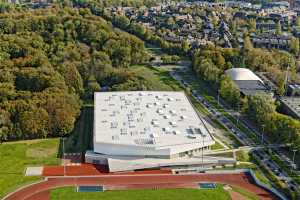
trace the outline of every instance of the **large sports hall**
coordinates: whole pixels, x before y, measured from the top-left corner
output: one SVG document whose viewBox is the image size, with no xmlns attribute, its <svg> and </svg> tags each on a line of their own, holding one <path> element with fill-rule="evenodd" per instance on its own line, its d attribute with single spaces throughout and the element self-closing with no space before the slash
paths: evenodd
<svg viewBox="0 0 300 200">
<path fill-rule="evenodd" d="M 211 133 L 213 129 L 197 112 L 184 92 L 148 91 L 131 91 L 129 92 L 98 92 L 94 94 L 94 136 L 93 140 L 94 145 L 93 150 L 86 152 L 85 159 L 87 163 L 107 165 L 110 172 L 152 168 L 171 167 L 201 167 L 222 164 L 234 161 L 230 159 L 203 156 L 204 151 L 209 151 L 211 145 L 215 143 Z"/>
</svg>

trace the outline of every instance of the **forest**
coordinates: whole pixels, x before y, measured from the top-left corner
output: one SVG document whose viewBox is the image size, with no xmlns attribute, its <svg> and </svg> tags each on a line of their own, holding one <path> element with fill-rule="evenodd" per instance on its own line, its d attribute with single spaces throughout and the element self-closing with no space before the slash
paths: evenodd
<svg viewBox="0 0 300 200">
<path fill-rule="evenodd" d="M 299 74 L 295 73 L 300 70 L 298 70 L 293 56 L 285 51 L 273 50 L 269 51 L 257 48 L 253 48 L 250 42 L 248 42 L 241 50 L 235 49 L 225 49 L 211 46 L 203 49 L 198 49 L 193 56 L 193 68 L 200 79 L 203 79 L 211 85 L 216 90 L 220 92 L 220 96 L 235 109 L 243 112 L 244 115 L 260 128 L 261 131 L 269 137 L 271 141 L 278 143 L 286 143 L 290 144 L 295 148 L 300 149 L 300 124 L 299 120 L 293 118 L 282 114 L 277 111 L 279 107 L 277 103 L 269 96 L 264 95 L 246 96 L 241 96 L 239 89 L 237 86 L 228 76 L 224 75 L 226 70 L 235 67 L 245 67 L 245 66 L 254 71 L 264 71 L 268 77 L 273 80 L 276 85 L 275 92 L 276 95 L 283 95 L 285 90 L 284 79 L 287 69 L 289 68 L 290 79 L 295 82 L 299 82 Z M 250 41 L 246 37 L 245 41 Z"/>
<path fill-rule="evenodd" d="M 73 129 L 75 120 L 79 115 L 83 102 L 92 100 L 94 91 L 107 90 L 130 90 L 147 89 L 147 82 L 130 70 L 130 66 L 147 62 L 149 58 L 143 42 L 136 37 L 113 27 L 111 23 L 98 16 L 92 15 L 89 9 L 64 7 L 54 4 L 51 8 L 33 10 L 11 7 L 1 12 L 0 17 L 0 141 L 22 139 L 26 139 L 62 136 L 70 133 Z"/>
</svg>

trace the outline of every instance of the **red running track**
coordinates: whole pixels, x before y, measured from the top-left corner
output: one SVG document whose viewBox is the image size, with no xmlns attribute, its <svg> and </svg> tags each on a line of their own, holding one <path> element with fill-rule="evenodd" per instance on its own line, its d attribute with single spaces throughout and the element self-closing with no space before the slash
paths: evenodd
<svg viewBox="0 0 300 200">
<path fill-rule="evenodd" d="M 66 166 L 65 175 L 70 176 L 89 176 L 110 175 L 114 175 L 119 174 L 126 175 L 147 174 L 170 174 L 172 173 L 170 169 L 143 170 L 139 171 L 127 172 L 108 172 L 108 170 L 107 166 L 100 165 L 86 164 L 82 164 L 78 166 Z M 44 166 L 43 170 L 42 175 L 47 177 L 50 176 L 63 176 L 64 174 L 64 167 L 62 166 Z"/>
<path fill-rule="evenodd" d="M 8 196 L 5 200 L 24 200 L 45 199 L 48 191 L 49 194 L 49 190 L 54 188 L 66 186 L 87 185 L 103 185 L 107 188 L 113 189 L 154 188 L 162 188 L 167 185 L 170 185 L 174 188 L 179 188 L 187 186 L 192 186 L 199 182 L 211 182 L 222 183 L 231 185 L 241 187 L 250 191 L 254 193 L 259 196 L 263 200 L 273 200 L 277 199 L 265 190 L 253 184 L 252 183 L 248 175 L 244 173 L 240 173 L 238 174 L 203 174 L 181 175 L 169 175 L 165 174 L 155 175 L 107 175 L 96 177 L 56 177 L 48 178 L 46 181 L 31 185 L 27 187 L 23 188 Z"/>
</svg>

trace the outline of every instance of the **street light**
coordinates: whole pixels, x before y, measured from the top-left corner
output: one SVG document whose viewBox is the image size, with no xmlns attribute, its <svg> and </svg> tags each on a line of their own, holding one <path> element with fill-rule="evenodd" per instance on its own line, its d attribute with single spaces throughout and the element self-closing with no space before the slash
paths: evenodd
<svg viewBox="0 0 300 200">
<path fill-rule="evenodd" d="M 204 140 L 206 136 L 207 135 L 202 135 L 203 146 L 202 147 L 202 168 L 204 168 L 204 160 L 203 162 L 204 156 Z"/>
<path fill-rule="evenodd" d="M 261 142 L 263 145 L 264 135 L 264 131 L 265 125 L 263 123 L 262 128 L 262 133 Z"/>
<path fill-rule="evenodd" d="M 66 138 L 62 137 L 62 141 L 63 155 L 64 162 L 63 163 L 64 167 L 64 171 L 63 176 L 67 175 L 66 174 L 66 169 L 65 156 L 65 144 L 64 143 L 65 139 Z"/>
<path fill-rule="evenodd" d="M 237 121 L 236 122 L 238 126 L 239 120 L 239 114 L 240 106 L 238 102 L 238 106 L 237 104 L 238 108 L 237 113 Z"/>
<path fill-rule="evenodd" d="M 218 88 L 217 100 L 218 102 L 218 106 L 220 106 L 220 93 L 219 95 L 220 91 Z"/>
<path fill-rule="evenodd" d="M 295 155 L 297 150 L 295 148 L 293 151 L 293 162 L 295 165 Z"/>
</svg>

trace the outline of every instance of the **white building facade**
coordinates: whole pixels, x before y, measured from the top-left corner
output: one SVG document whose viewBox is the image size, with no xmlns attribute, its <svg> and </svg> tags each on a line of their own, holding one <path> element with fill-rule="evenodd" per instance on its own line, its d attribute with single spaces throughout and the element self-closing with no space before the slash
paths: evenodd
<svg viewBox="0 0 300 200">
<path fill-rule="evenodd" d="M 116 165 L 116 163 L 120 163 L 125 166 L 124 170 L 156 167 L 162 164 L 165 166 L 175 162 L 178 164 L 182 162 L 187 163 L 186 158 L 201 153 L 203 149 L 207 149 L 215 143 L 208 127 L 207 123 L 203 118 L 199 116 L 187 97 L 183 92 L 140 91 L 131 91 L 129 92 L 98 92 L 94 94 L 94 150 L 86 153 L 86 162 L 98 164 L 104 164 L 109 165 L 113 163 L 115 166 L 109 166 L 110 171 L 122 171 L 122 167 Z M 194 158 L 193 163 L 198 161 Z"/>
</svg>

